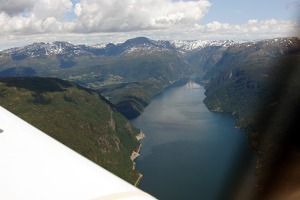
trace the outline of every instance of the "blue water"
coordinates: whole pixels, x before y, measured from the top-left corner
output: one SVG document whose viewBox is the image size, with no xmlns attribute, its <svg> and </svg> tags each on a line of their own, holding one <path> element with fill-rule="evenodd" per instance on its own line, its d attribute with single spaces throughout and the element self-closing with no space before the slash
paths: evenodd
<svg viewBox="0 0 300 200">
<path fill-rule="evenodd" d="M 137 169 L 144 175 L 139 187 L 143 190 L 162 200 L 223 200 L 239 175 L 251 152 L 247 144 L 247 139 L 244 133 L 235 128 L 235 118 L 230 114 L 210 112 L 203 103 L 205 89 L 192 81 L 183 86 L 171 88 L 166 91 L 152 100 L 151 104 L 146 108 L 142 115 L 132 121 L 134 125 L 142 130 L 146 136 L 142 142 L 141 156 L 136 161 Z"/>
</svg>

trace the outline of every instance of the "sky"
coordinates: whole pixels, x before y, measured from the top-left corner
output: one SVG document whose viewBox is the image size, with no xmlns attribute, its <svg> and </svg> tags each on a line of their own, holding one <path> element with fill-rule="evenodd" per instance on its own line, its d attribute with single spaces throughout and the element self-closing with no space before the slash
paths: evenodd
<svg viewBox="0 0 300 200">
<path fill-rule="evenodd" d="M 117 43 L 133 37 L 144 36 L 157 40 L 223 40 L 227 39 L 238 40 L 252 40 L 290 36 L 296 36 L 298 31 L 298 14 L 300 10 L 300 0 L 176 0 L 0 0 L 0 49 L 4 49 L 36 42 L 67 41 L 76 44 L 85 44 L 89 45 L 110 42 Z"/>
</svg>

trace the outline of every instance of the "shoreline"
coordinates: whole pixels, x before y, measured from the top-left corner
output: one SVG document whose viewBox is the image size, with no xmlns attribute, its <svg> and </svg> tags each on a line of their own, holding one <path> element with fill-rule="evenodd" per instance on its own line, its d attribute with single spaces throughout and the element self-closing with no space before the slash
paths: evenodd
<svg viewBox="0 0 300 200">
<path fill-rule="evenodd" d="M 136 134 L 136 138 L 139 142 L 140 141 L 145 138 L 145 134 L 141 131 L 140 132 L 137 136 Z"/>
<path fill-rule="evenodd" d="M 140 156 L 140 152 L 142 147 L 142 144 L 140 144 L 136 151 L 133 151 L 130 157 L 130 159 L 131 159 L 133 163 L 132 170 L 135 170 L 136 163 L 134 161 L 136 158 Z M 145 134 L 141 131 L 140 132 L 137 136 L 136 134 L 136 139 L 140 142 L 141 140 L 145 138 Z M 139 175 L 136 182 L 135 182 L 134 186 L 136 186 L 137 187 L 141 181 L 141 180 L 143 176 L 140 172 Z"/>
<path fill-rule="evenodd" d="M 140 152 L 142 145 L 140 144 L 138 148 L 137 147 L 136 151 L 133 151 L 130 157 L 131 160 L 133 161 L 138 157 L 140 156 Z M 145 134 L 141 131 L 140 132 L 137 136 L 136 134 L 136 138 L 139 142 L 140 141 L 145 138 Z"/>
<path fill-rule="evenodd" d="M 134 185 L 136 188 L 138 186 L 141 181 L 141 180 L 143 176 L 140 172 L 139 175 L 139 176 L 137 180 Z"/>
</svg>

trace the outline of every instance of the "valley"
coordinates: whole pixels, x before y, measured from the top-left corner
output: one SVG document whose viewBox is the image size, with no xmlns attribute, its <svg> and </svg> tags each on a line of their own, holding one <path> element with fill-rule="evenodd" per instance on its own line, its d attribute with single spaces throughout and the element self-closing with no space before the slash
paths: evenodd
<svg viewBox="0 0 300 200">
<path fill-rule="evenodd" d="M 32 76 L 53 77 L 73 81 L 85 87 L 100 91 L 106 98 L 111 100 L 114 105 L 118 108 L 120 112 L 130 119 L 137 117 L 149 103 L 152 98 L 174 82 L 183 78 L 196 77 L 201 81 L 209 80 L 217 75 L 222 73 L 230 67 L 234 73 L 243 72 L 240 68 L 255 65 L 254 71 L 259 65 L 263 67 L 266 65 L 269 66 L 276 58 L 287 53 L 287 51 L 297 47 L 299 42 L 297 38 L 276 39 L 256 42 L 252 41 L 179 41 L 157 41 L 142 37 L 131 39 L 123 43 L 91 46 L 79 45 L 73 45 L 67 42 L 39 43 L 11 49 L 0 52 L 0 77 L 11 77 Z M 252 56 L 245 56 L 250 52 Z M 243 61 L 244 57 L 249 61 Z M 238 66 L 241 62 L 242 66 Z"/>
<path fill-rule="evenodd" d="M 150 103 L 152 99 L 163 92 L 169 87 L 183 80 L 191 79 L 205 87 L 205 96 L 204 103 L 210 111 L 217 112 L 231 113 L 235 116 L 237 121 L 236 126 L 247 134 L 249 144 L 256 151 L 258 158 L 257 170 L 258 184 L 262 191 L 271 179 L 267 173 L 275 163 L 281 163 L 279 151 L 283 157 L 291 152 L 296 156 L 300 145 L 297 134 L 285 134 L 289 132 L 299 132 L 293 120 L 298 119 L 299 85 L 299 60 L 300 38 L 279 38 L 256 41 L 156 41 L 143 37 L 129 39 L 125 43 L 89 46 L 83 45 L 74 45 L 67 42 L 39 43 L 6 50 L 0 52 L 0 67 L 1 87 L 0 101 L 2 106 L 19 115 L 51 135 L 60 133 L 65 127 L 69 136 L 59 135 L 52 135 L 58 140 L 76 149 L 81 153 L 130 182 L 134 183 L 139 173 L 135 170 L 131 170 L 130 154 L 140 145 L 135 136 L 140 132 L 127 121 L 137 118 Z M 50 130 L 52 126 L 62 123 L 53 119 L 61 118 L 60 113 L 65 113 L 64 119 L 70 119 L 82 121 L 80 127 L 74 126 L 82 130 L 82 134 L 91 135 L 86 143 L 80 144 L 82 139 L 73 138 L 72 134 L 75 130 L 68 130 L 69 124 L 60 130 Z M 77 110 L 87 102 L 94 102 L 98 94 L 98 103 L 90 104 L 86 117 L 98 109 L 97 116 L 84 119 L 73 119 Z M 99 127 L 103 128 L 114 136 L 104 135 L 100 137 L 95 132 Z M 112 129 L 109 113 L 120 121 Z M 104 145 L 101 154 L 89 149 L 92 143 L 95 148 Z M 75 97 L 69 93 L 75 89 L 82 92 L 81 96 Z M 105 120 L 99 124 L 92 125 L 95 118 Z M 42 124 L 45 119 L 53 120 L 53 124 Z M 93 100 L 86 100 L 82 102 L 86 95 L 93 96 Z M 101 100 L 104 108 L 95 109 Z M 72 137 L 75 141 L 69 141 L 68 137 Z M 35 77 L 53 77 L 43 79 Z M 46 113 L 55 114 L 48 117 Z M 41 115 L 47 118 L 36 118 Z M 91 133 L 84 132 L 89 129 Z M 110 159 L 115 156 L 116 160 Z"/>
</svg>

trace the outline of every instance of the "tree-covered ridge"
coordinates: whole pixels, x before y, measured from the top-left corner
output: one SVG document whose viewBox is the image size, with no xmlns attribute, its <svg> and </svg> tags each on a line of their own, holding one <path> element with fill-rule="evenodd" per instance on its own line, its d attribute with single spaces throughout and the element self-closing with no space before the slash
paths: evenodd
<svg viewBox="0 0 300 200">
<path fill-rule="evenodd" d="M 101 96 L 97 93 L 73 83 L 53 78 L 2 78 L 0 81 L 0 105 L 12 112 L 57 140 L 91 160 L 131 183 L 135 183 L 139 175 L 137 171 L 132 169 L 133 164 L 130 158 L 132 151 L 136 150 L 140 144 L 135 137 L 139 132 L 125 117 L 120 114 Z"/>
<path fill-rule="evenodd" d="M 248 134 L 250 146 L 254 148 L 258 156 L 257 171 L 257 183 L 260 190 L 260 199 L 270 198 L 269 194 L 288 195 L 287 191 L 294 192 L 292 187 L 300 187 L 298 182 L 300 175 L 296 169 L 299 169 L 300 147 L 299 127 L 298 122 L 300 110 L 299 106 L 300 94 L 300 84 L 299 80 L 300 72 L 299 67 L 300 59 L 300 42 L 298 38 L 294 38 L 286 43 L 283 39 L 280 44 L 268 41 L 258 43 L 254 45 L 244 46 L 233 46 L 228 48 L 218 63 L 204 76 L 207 90 L 205 102 L 209 109 L 213 111 L 229 112 L 237 116 L 237 125 Z"/>
</svg>

